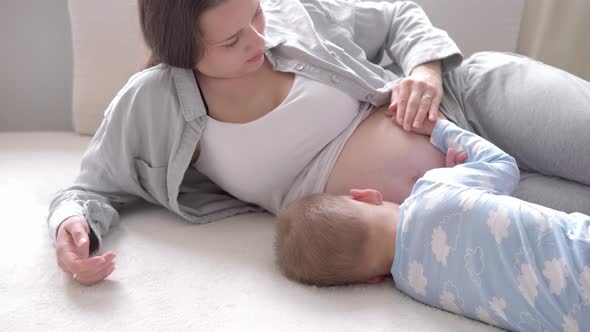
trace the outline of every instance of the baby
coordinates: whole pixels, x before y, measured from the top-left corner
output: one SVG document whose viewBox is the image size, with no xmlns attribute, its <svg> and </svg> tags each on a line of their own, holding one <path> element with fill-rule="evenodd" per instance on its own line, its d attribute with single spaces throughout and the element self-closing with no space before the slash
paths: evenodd
<svg viewBox="0 0 590 332">
<path fill-rule="evenodd" d="M 416 182 L 410 196 L 400 205 L 384 201 L 377 190 L 351 190 L 350 196 L 319 194 L 307 196 L 293 203 L 279 213 L 275 246 L 278 264 L 283 274 L 291 279 L 308 284 L 326 286 L 356 283 L 376 283 L 391 274 L 398 289 L 421 302 L 510 330 L 525 331 L 590 331 L 590 217 L 577 213 L 567 214 L 508 196 L 519 182 L 519 171 L 514 159 L 489 142 L 444 120 L 439 120 L 431 133 L 431 143 L 442 151 L 465 149 L 468 155 L 465 163 L 454 167 L 431 170 Z"/>
</svg>

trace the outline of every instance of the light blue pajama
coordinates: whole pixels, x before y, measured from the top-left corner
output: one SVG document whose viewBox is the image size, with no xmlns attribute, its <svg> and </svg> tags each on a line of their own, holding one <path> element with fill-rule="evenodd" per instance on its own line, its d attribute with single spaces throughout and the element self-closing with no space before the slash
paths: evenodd
<svg viewBox="0 0 590 332">
<path fill-rule="evenodd" d="M 461 147 L 468 151 L 468 160 L 462 165 L 428 171 L 414 186 L 411 196 L 401 204 L 394 263 L 391 271 L 397 288 L 421 302 L 514 331 L 590 331 L 590 217 L 579 213 L 568 214 L 523 201 L 509 196 L 519 182 L 519 172 L 514 159 L 491 143 L 446 121 L 439 121 L 432 134 L 431 142 L 444 153 L 450 147 Z"/>
</svg>

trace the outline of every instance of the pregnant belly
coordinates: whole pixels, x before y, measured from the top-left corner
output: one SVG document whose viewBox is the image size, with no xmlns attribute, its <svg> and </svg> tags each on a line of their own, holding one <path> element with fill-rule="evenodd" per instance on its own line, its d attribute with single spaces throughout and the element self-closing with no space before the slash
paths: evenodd
<svg viewBox="0 0 590 332">
<path fill-rule="evenodd" d="M 391 118 L 384 116 L 387 106 L 385 105 L 376 110 L 359 125 L 345 144 L 328 179 L 325 192 L 330 193 L 347 195 L 350 189 L 377 189 L 383 194 L 384 200 L 399 203 L 408 197 L 415 182 L 428 170 L 444 166 L 445 157 L 442 152 L 429 143 L 429 137 L 407 132 L 391 122 Z"/>
</svg>

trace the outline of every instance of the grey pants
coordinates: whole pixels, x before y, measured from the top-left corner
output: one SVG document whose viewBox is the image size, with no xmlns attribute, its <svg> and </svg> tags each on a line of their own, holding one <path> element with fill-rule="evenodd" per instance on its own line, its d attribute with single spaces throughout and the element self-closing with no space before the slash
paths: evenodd
<svg viewBox="0 0 590 332">
<path fill-rule="evenodd" d="M 517 161 L 521 170 L 521 181 L 513 195 L 524 200 L 568 212 L 580 212 L 590 215 L 590 83 L 571 74 L 521 55 L 493 52 L 476 53 L 464 61 L 462 65 L 444 75 L 445 96 L 441 108 L 443 114 L 463 128 L 482 136 L 513 156 Z"/>
</svg>

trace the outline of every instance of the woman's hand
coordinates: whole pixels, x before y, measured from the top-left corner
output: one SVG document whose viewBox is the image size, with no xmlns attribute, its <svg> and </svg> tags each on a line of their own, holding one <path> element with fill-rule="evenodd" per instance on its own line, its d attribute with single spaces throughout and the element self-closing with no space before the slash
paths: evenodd
<svg viewBox="0 0 590 332">
<path fill-rule="evenodd" d="M 425 120 L 420 127 L 416 128 L 412 128 L 412 132 L 423 135 L 427 136 L 431 136 L 434 129 L 438 121 L 442 119 L 446 121 L 446 117 L 442 114 L 443 113 L 437 112 L 437 116 L 433 122 L 429 119 L 425 119 Z M 392 125 L 400 125 L 396 123 L 395 123 Z"/>
<path fill-rule="evenodd" d="M 89 234 L 89 228 L 88 224 L 84 218 L 78 216 L 74 216 L 65 220 L 60 226 L 58 230 L 56 242 L 56 254 L 59 267 L 64 271 L 71 274 L 75 280 L 85 285 L 92 285 L 108 277 L 115 269 L 114 261 L 115 255 L 113 252 L 109 252 L 104 255 L 89 258 L 89 247 L 90 243 Z"/>
<path fill-rule="evenodd" d="M 392 116 L 392 121 L 397 121 L 398 125 L 402 126 L 404 130 L 410 131 L 414 128 L 420 128 L 427 117 L 432 121 L 436 121 L 438 114 L 438 108 L 443 96 L 441 65 L 440 61 L 436 60 L 415 67 L 409 77 L 403 79 L 393 88 L 392 92 L 391 103 L 385 115 Z"/>
<path fill-rule="evenodd" d="M 460 164 L 464 163 L 468 156 L 467 151 L 459 151 L 459 152 L 455 149 L 449 148 L 446 153 L 445 163 L 445 167 L 453 167 Z M 414 128 L 413 132 L 423 135 L 427 136 L 431 136 L 437 122 L 446 117 L 439 113 L 435 119 L 435 121 L 431 121 L 428 118 L 425 122 L 424 125 L 419 128 Z"/>
</svg>

